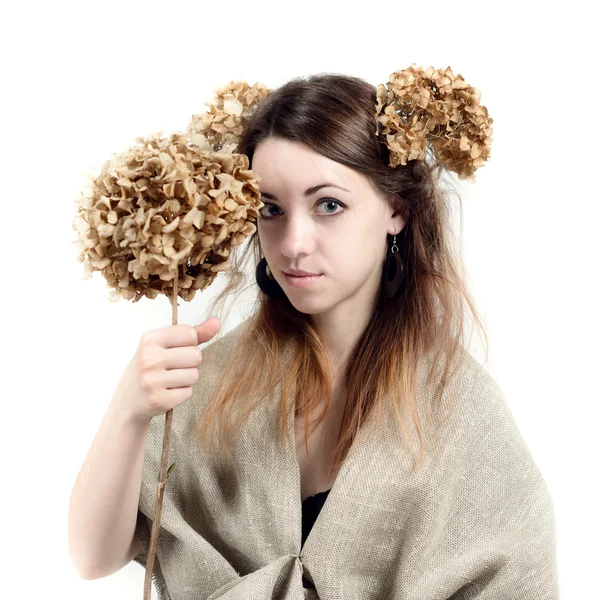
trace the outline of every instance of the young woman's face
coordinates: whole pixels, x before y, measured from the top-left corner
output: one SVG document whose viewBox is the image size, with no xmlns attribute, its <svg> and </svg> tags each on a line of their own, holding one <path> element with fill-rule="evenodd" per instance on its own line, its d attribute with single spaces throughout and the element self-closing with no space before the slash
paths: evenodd
<svg viewBox="0 0 600 600">
<path fill-rule="evenodd" d="M 322 156 L 303 144 L 270 137 L 258 145 L 253 155 L 252 170 L 261 177 L 259 184 L 263 206 L 257 222 L 259 239 L 270 271 L 296 309 L 307 314 L 321 314 L 344 303 L 350 306 L 371 306 L 380 290 L 383 266 L 387 249 L 387 234 L 399 233 L 405 223 L 401 215 L 393 215 L 392 207 L 361 173 Z M 285 275 L 295 269 L 317 274 L 315 278 L 303 279 Z M 328 185 L 319 189 L 311 189 L 324 184 Z"/>
</svg>

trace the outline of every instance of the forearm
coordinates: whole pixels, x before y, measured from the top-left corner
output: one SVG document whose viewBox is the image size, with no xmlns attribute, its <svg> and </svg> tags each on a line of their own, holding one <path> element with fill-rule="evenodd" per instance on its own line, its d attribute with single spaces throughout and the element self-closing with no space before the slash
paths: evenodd
<svg viewBox="0 0 600 600">
<path fill-rule="evenodd" d="M 114 400 L 109 406 L 71 492 L 69 511 L 69 550 L 72 562 L 80 575 L 87 579 L 102 577 L 119 570 L 126 562 L 135 530 L 146 442 L 150 422 L 132 421 L 120 412 Z"/>
</svg>

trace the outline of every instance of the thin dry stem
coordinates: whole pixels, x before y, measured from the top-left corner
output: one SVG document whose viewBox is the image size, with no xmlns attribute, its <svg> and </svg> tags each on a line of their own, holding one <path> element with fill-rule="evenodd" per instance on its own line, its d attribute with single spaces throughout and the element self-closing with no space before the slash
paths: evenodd
<svg viewBox="0 0 600 600">
<path fill-rule="evenodd" d="M 157 545 L 161 519 L 164 490 L 166 483 L 166 479 L 168 475 L 167 471 L 170 443 L 173 408 L 165 413 L 165 425 L 162 452 L 156 495 L 155 509 L 149 550 L 147 558 L 144 585 L 144 593 L 143 600 L 151 600 L 152 575 Z M 172 295 L 170 299 L 172 306 L 172 325 L 178 325 L 177 309 L 178 279 L 177 271 L 175 274 Z M 168 469 L 169 474 L 175 463 Z"/>
</svg>

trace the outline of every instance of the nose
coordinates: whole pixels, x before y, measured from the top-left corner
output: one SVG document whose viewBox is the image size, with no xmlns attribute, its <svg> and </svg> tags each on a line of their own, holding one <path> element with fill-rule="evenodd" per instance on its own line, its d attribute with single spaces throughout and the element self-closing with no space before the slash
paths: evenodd
<svg viewBox="0 0 600 600">
<path fill-rule="evenodd" d="M 281 253 L 288 258 L 295 259 L 300 255 L 309 255 L 315 250 L 314 229 L 310 219 L 296 218 L 289 218 L 283 231 L 283 236 L 281 242 Z"/>
</svg>

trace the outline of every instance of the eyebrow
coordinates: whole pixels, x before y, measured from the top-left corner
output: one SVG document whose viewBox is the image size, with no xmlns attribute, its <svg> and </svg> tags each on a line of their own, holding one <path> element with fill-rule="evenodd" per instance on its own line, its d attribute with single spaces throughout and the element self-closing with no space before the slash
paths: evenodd
<svg viewBox="0 0 600 600">
<path fill-rule="evenodd" d="M 348 192 L 350 191 L 345 188 L 341 187 L 331 183 L 323 183 L 310 187 L 304 192 L 304 196 L 309 196 L 314 194 L 321 189 L 327 187 L 333 187 Z M 272 200 L 279 201 L 274 195 L 260 191 L 261 195 L 267 198 Z"/>
</svg>

